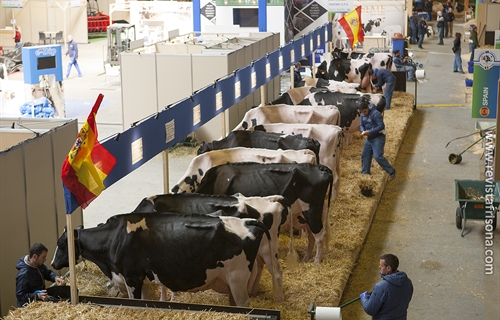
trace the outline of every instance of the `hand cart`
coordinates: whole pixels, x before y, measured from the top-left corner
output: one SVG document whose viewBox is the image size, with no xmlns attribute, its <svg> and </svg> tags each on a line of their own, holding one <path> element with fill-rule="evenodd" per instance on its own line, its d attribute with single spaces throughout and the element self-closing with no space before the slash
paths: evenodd
<svg viewBox="0 0 500 320">
<path fill-rule="evenodd" d="M 492 210 L 486 207 L 485 203 L 486 187 L 489 187 L 485 180 L 455 180 L 455 196 L 457 201 L 459 201 L 459 206 L 456 210 L 456 227 L 462 230 L 461 235 L 463 237 L 467 219 L 476 219 L 481 220 L 492 219 L 493 232 L 496 229 L 498 208 L 500 204 L 500 189 L 499 182 L 493 182 L 493 193 L 494 197 Z"/>
</svg>

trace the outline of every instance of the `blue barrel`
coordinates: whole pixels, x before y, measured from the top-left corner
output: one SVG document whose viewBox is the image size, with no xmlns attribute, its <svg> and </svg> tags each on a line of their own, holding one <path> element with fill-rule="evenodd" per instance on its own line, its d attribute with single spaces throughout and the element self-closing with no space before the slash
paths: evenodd
<svg viewBox="0 0 500 320">
<path fill-rule="evenodd" d="M 472 87 L 473 85 L 473 80 L 471 79 L 465 79 L 465 83 L 466 87 Z"/>
<path fill-rule="evenodd" d="M 473 61 L 469 61 L 468 64 L 468 73 L 472 74 L 474 70 L 474 63 Z"/>
<path fill-rule="evenodd" d="M 405 38 L 392 38 L 392 50 L 399 50 L 401 55 L 401 57 L 403 57 L 405 53 L 404 47 L 405 45 Z"/>
</svg>

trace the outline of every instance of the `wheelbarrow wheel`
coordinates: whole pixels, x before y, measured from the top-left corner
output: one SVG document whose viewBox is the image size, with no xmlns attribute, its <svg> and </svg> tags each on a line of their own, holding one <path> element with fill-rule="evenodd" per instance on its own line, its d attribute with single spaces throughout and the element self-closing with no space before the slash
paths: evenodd
<svg viewBox="0 0 500 320">
<path fill-rule="evenodd" d="M 462 227 L 462 211 L 460 207 L 457 207 L 456 212 L 456 227 L 459 229 L 463 228 Z"/>
</svg>

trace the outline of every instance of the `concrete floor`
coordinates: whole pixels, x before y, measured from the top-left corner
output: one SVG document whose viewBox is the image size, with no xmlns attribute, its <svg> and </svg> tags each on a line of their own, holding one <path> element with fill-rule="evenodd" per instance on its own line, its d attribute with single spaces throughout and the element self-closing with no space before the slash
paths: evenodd
<svg viewBox="0 0 500 320">
<path fill-rule="evenodd" d="M 495 272 L 493 276 L 484 276 L 484 223 L 477 221 L 468 223 L 468 233 L 463 239 L 455 225 L 455 210 L 459 203 L 455 200 L 454 179 L 482 179 L 480 155 L 469 151 L 463 154 L 463 162 L 458 165 L 448 164 L 448 154 L 461 152 L 474 141 L 476 136 L 455 141 L 445 148 L 446 143 L 452 139 L 475 131 L 475 119 L 471 119 L 470 103 L 465 103 L 465 79 L 472 75 L 452 73 L 453 57 L 451 50 L 453 38 L 445 39 L 445 46 L 437 46 L 438 39 L 424 40 L 424 50 L 415 49 L 415 61 L 423 64 L 426 72 L 426 82 L 417 84 L 417 101 L 419 105 L 395 163 L 398 175 L 395 181 L 388 184 L 383 196 L 362 252 L 344 293 L 342 303 L 359 296 L 360 292 L 371 289 L 378 280 L 378 256 L 390 251 L 400 257 L 400 269 L 408 273 L 413 282 L 415 288 L 408 319 L 499 319 L 500 258 L 495 259 Z M 64 81 L 65 99 L 87 101 L 96 99 L 99 93 L 104 93 L 104 99 L 114 102 L 98 111 L 97 120 L 100 139 L 124 130 L 122 124 L 121 101 L 121 90 L 118 83 L 110 84 L 114 80 L 104 75 L 102 51 L 105 41 L 88 44 L 80 44 L 80 66 L 84 77 L 78 78 L 74 69 L 71 77 Z M 85 227 L 93 227 L 116 213 L 128 212 L 135 207 L 144 196 L 163 193 L 163 182 L 158 178 L 163 166 L 163 158 L 159 155 L 103 192 L 84 212 Z M 170 185 L 174 185 L 190 163 L 191 155 L 177 157 L 169 156 L 170 176 Z M 343 310 L 344 319 L 369 319 L 357 302 Z M 494 257 L 500 257 L 499 231 L 497 229 L 494 247 Z M 408 82 L 407 92 L 415 93 L 415 84 Z M 467 69 L 468 54 L 464 54 L 463 68 Z M 463 53 L 468 52 L 467 43 L 462 43 Z M 86 115 L 79 118 L 80 123 L 86 120 Z M 309 318 L 304 310 L 304 319 Z"/>
</svg>

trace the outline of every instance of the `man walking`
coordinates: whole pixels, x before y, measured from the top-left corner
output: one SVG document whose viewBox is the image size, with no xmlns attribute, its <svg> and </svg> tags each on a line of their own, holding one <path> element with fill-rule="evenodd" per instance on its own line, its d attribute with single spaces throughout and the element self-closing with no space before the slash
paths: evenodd
<svg viewBox="0 0 500 320">
<path fill-rule="evenodd" d="M 78 59 L 78 48 L 77 44 L 73 39 L 71 35 L 68 35 L 68 49 L 66 53 L 65 54 L 67 57 L 69 54 L 70 61 L 67 68 L 66 79 L 68 78 L 71 70 L 71 67 L 74 65 L 78 73 L 78 77 L 82 77 L 82 75 L 77 61 Z"/>
<path fill-rule="evenodd" d="M 408 277 L 405 272 L 398 271 L 399 261 L 395 255 L 391 254 L 384 254 L 380 256 L 380 263 L 379 267 L 381 276 L 383 280 L 377 283 L 371 293 L 364 292 L 360 295 L 362 306 L 365 312 L 373 317 L 371 319 L 403 320 L 407 319 L 407 310 L 413 294 L 413 286 L 411 281 Z"/>
<path fill-rule="evenodd" d="M 386 138 L 385 131 L 385 125 L 380 112 L 374 108 L 370 108 L 367 102 L 363 100 L 360 104 L 361 113 L 360 124 L 361 135 L 367 137 L 364 144 L 361 157 L 362 165 L 361 174 L 370 174 L 371 168 L 372 156 L 376 161 L 389 175 L 389 179 L 392 180 L 396 177 L 396 171 L 384 156 L 384 150 Z"/>
</svg>

